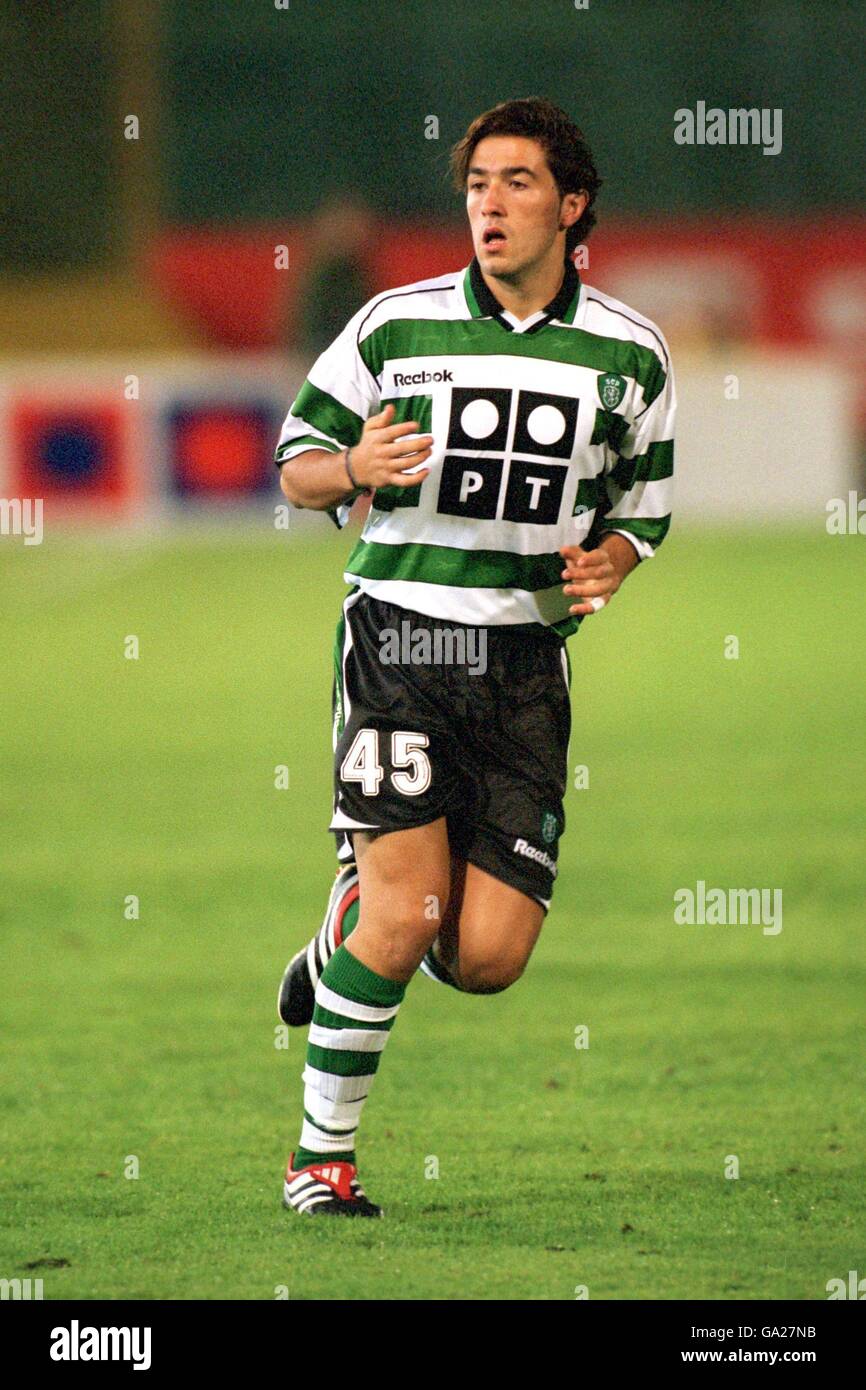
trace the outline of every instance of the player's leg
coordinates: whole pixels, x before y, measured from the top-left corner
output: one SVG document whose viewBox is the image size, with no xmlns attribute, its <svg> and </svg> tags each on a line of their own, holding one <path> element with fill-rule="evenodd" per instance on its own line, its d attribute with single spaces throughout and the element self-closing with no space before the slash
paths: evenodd
<svg viewBox="0 0 866 1390">
<path fill-rule="evenodd" d="M 358 924 L 360 912 L 360 890 L 357 864 L 353 858 L 338 870 L 332 887 L 322 925 L 314 937 L 291 958 L 283 974 L 278 995 L 278 1015 L 283 1022 L 293 1027 L 308 1026 L 313 1014 L 316 985 L 325 966 L 337 948 L 347 940 Z M 440 931 L 420 963 L 420 969 L 429 977 L 457 989 L 461 988 L 444 963 L 445 955 L 439 938 L 456 931 L 466 867 L 465 860 L 452 855 L 451 896 L 447 910 L 430 905 L 431 920 L 441 915 Z"/>
<path fill-rule="evenodd" d="M 450 855 L 445 817 L 426 825 L 379 835 L 357 833 L 355 839 L 361 890 L 359 922 L 345 948 L 369 968 L 406 986 L 439 929 L 441 908 L 447 908 L 450 886 Z"/>
<path fill-rule="evenodd" d="M 357 868 L 351 833 L 341 830 L 335 831 L 339 869 L 331 888 L 323 921 L 316 934 L 290 960 L 282 975 L 277 1002 L 278 1015 L 283 1022 L 293 1027 L 308 1026 L 312 1017 L 315 989 L 323 969 L 336 949 L 355 927 L 359 913 Z M 347 648 L 351 647 L 350 613 L 360 597 L 357 590 L 352 590 L 344 601 L 336 627 L 333 648 L 333 669 L 331 711 L 332 743 L 335 751 L 344 729 L 346 712 L 345 667 Z"/>
<path fill-rule="evenodd" d="M 335 751 L 335 801 L 331 830 L 350 832 L 357 852 L 361 911 L 356 929 L 331 955 L 316 986 L 305 1073 L 305 1117 L 300 1146 L 292 1160 L 283 1197 L 298 1210 L 377 1214 L 353 1203 L 354 1137 L 361 1110 L 408 982 L 436 934 L 449 892 L 449 847 L 445 810 L 456 801 L 455 761 L 446 712 L 437 698 L 437 672 L 407 664 L 397 669 L 382 657 L 382 634 L 400 624 L 404 611 L 357 594 L 346 600 L 342 674 L 343 725 Z M 341 1185 L 327 1191 L 331 1179 Z"/>
<path fill-rule="evenodd" d="M 304 1073 L 304 1119 L 300 1142 L 290 1161 L 284 1191 L 285 1204 L 301 1212 L 373 1216 L 380 1213 L 357 1186 L 354 1144 L 360 1116 L 408 983 L 437 932 L 440 920 L 429 912 L 431 901 L 447 904 L 449 887 L 449 850 L 445 818 L 431 824 L 381 835 L 357 834 L 356 843 L 362 898 L 361 917 L 349 943 L 338 946 L 326 965 L 317 986 Z"/>
<path fill-rule="evenodd" d="M 452 856 L 452 887 L 447 914 L 438 938 L 424 962 L 427 972 L 470 993 L 500 992 L 521 977 L 540 932 L 556 879 L 559 838 L 565 827 L 564 805 L 570 728 L 569 673 L 563 646 L 550 636 L 513 635 L 507 631 L 491 635 L 488 642 L 488 678 L 485 684 L 467 678 L 465 707 L 471 715 L 462 733 L 464 787 L 463 814 L 448 819 Z"/>
<path fill-rule="evenodd" d="M 545 911 L 540 902 L 475 865 L 463 863 L 459 901 L 452 897 L 447 917 L 436 943 L 436 953 L 455 987 L 469 993 L 490 994 L 502 991 L 517 981 L 524 972 L 543 925 Z"/>
</svg>

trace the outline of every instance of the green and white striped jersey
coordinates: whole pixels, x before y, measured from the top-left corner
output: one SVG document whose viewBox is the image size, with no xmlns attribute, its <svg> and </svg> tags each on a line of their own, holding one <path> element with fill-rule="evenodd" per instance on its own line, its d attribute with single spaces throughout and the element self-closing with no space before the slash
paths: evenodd
<svg viewBox="0 0 866 1390">
<path fill-rule="evenodd" d="M 284 423 L 276 452 L 277 465 L 313 447 L 336 451 L 358 442 L 366 419 L 392 401 L 395 421 L 415 420 L 434 440 L 429 477 L 417 489 L 378 488 L 360 538 L 348 558 L 345 579 L 378 598 L 433 616 L 475 625 L 542 623 L 566 635 L 578 627 L 562 589 L 560 545 L 597 542 L 610 530 L 626 535 L 643 559 L 651 556 L 668 531 L 671 507 L 675 394 L 667 344 L 653 322 L 581 281 L 569 262 L 561 289 L 552 303 L 523 321 L 501 308 L 474 261 L 464 270 L 381 293 L 363 307 L 312 367 Z M 331 513 L 342 526 L 350 508 L 345 504 Z"/>
</svg>

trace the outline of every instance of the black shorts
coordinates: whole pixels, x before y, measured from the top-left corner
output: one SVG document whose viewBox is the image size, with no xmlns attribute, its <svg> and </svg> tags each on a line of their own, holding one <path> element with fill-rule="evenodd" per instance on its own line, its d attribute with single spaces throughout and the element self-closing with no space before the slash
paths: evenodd
<svg viewBox="0 0 866 1390">
<path fill-rule="evenodd" d="M 334 694 L 335 801 L 331 829 L 342 843 L 341 858 L 349 857 L 352 831 L 392 831 L 424 825 L 445 815 L 451 851 L 548 907 L 556 874 L 559 838 L 565 827 L 564 799 L 570 726 L 569 667 L 563 639 L 539 625 L 473 627 L 416 613 L 354 590 L 346 599 L 336 633 Z"/>
</svg>

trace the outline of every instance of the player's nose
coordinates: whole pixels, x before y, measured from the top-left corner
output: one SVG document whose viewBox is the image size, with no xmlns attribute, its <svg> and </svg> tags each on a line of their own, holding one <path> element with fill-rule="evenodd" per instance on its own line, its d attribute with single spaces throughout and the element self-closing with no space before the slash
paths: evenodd
<svg viewBox="0 0 866 1390">
<path fill-rule="evenodd" d="M 501 192 L 495 185 L 491 184 L 486 191 L 480 207 L 481 215 L 486 217 L 491 214 L 502 213 L 503 207 Z"/>
</svg>

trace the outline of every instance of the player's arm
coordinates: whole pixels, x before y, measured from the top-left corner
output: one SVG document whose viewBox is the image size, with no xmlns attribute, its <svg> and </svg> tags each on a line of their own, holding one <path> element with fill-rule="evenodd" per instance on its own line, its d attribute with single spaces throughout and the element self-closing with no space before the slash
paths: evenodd
<svg viewBox="0 0 866 1390">
<path fill-rule="evenodd" d="M 563 593 L 579 600 L 568 609 L 571 615 L 585 616 L 604 607 L 638 563 L 652 556 L 666 536 L 670 522 L 676 401 L 674 383 L 667 347 L 660 338 L 664 348 L 665 367 L 658 358 L 656 372 L 647 379 L 643 394 L 649 401 L 631 424 L 622 443 L 622 452 L 612 453 L 605 468 L 605 485 L 611 505 L 605 510 L 598 548 L 585 552 L 581 546 L 565 546 L 561 551 L 566 564 L 561 577 L 567 580 Z"/>
<path fill-rule="evenodd" d="M 293 506 L 326 511 L 361 490 L 387 486 L 418 487 L 429 474 L 429 468 L 408 474 L 404 469 L 416 467 L 431 456 L 433 435 L 418 435 L 419 425 L 415 420 L 392 425 L 394 406 L 390 402 L 385 409 L 365 422 L 359 443 L 338 453 L 323 449 L 306 450 L 283 463 L 280 473 L 280 486 Z"/>
</svg>

